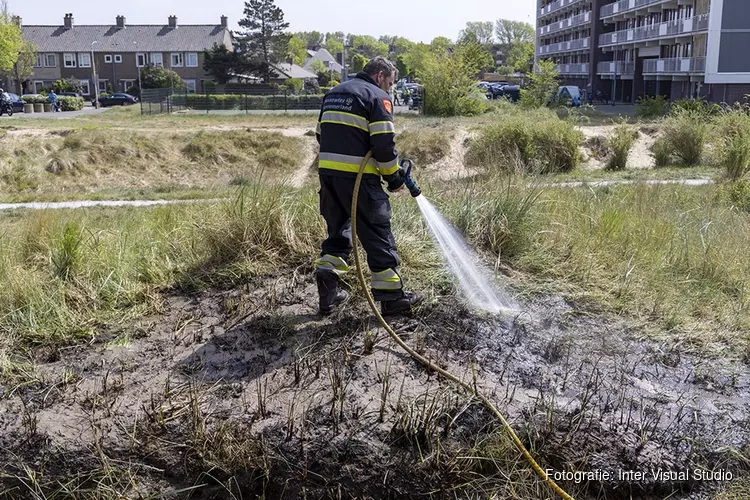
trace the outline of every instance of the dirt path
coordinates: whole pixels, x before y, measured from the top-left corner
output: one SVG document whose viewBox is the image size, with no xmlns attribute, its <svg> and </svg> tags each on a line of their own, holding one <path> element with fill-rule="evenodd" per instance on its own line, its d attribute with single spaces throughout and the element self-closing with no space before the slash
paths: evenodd
<svg viewBox="0 0 750 500">
<path fill-rule="evenodd" d="M 101 334 L 93 346 L 84 345 L 51 354 L 38 366 L 39 380 L 33 384 L 6 390 L 0 405 L 0 458 L 6 471 L 13 472 L 45 451 L 54 457 L 62 450 L 93 460 L 88 448 L 96 442 L 103 452 L 139 464 L 138 481 L 156 491 L 195 484 L 188 465 L 194 461 L 195 432 L 201 432 L 200 446 L 209 446 L 226 425 L 241 425 L 245 435 L 264 436 L 271 498 L 299 498 L 303 485 L 308 495 L 322 496 L 330 483 L 346 494 L 386 498 L 440 490 L 449 478 L 445 472 L 432 476 L 433 460 L 418 459 L 440 439 L 445 460 L 466 453 L 475 441 L 487 440 L 493 420 L 470 400 L 436 379 L 391 345 L 362 300 L 352 300 L 344 313 L 323 320 L 315 316 L 316 290 L 308 274 L 291 273 L 255 279 L 240 289 L 204 291 L 196 296 L 168 296 L 161 313 Z M 622 320 L 578 314 L 576 307 L 555 296 L 521 302 L 526 311 L 518 317 L 480 317 L 462 308 L 452 296 L 422 309 L 416 319 L 398 318 L 393 324 L 418 351 L 486 391 L 507 415 L 521 435 L 531 439 L 538 458 L 552 468 L 627 470 L 717 468 L 739 470 L 739 458 L 730 451 L 750 443 L 750 374 L 741 361 L 729 357 L 709 358 L 689 354 L 684 348 L 642 340 L 637 327 Z M 623 488 L 636 497 L 687 498 L 691 491 L 707 494 L 721 482 L 660 482 L 650 480 L 627 483 L 612 481 L 593 483 L 590 492 L 568 483 L 576 498 L 616 497 Z M 518 476 L 525 467 L 519 465 L 509 473 L 512 488 L 523 488 Z M 39 440 L 30 439 L 26 423 L 32 414 Z M 65 466 L 57 463 L 46 474 L 65 473 Z M 369 334 L 375 349 L 370 354 L 364 344 Z M 327 479 L 323 485 L 302 472 Z"/>
</svg>

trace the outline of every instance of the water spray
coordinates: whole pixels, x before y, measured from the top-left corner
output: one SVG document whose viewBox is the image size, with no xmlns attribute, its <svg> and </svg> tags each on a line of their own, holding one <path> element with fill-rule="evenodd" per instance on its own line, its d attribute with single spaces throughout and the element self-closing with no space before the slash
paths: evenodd
<svg viewBox="0 0 750 500">
<path fill-rule="evenodd" d="M 371 308 L 380 323 L 392 339 L 413 358 L 429 369 L 436 372 L 443 377 L 453 382 L 479 399 L 501 423 L 518 449 L 539 477 L 557 494 L 565 500 L 574 500 L 571 496 L 564 491 L 538 464 L 504 417 L 490 400 L 476 388 L 460 379 L 456 376 L 431 362 L 408 346 L 385 320 L 376 304 L 364 277 L 362 264 L 357 248 L 358 244 L 357 231 L 357 207 L 359 191 L 363 173 L 373 153 L 369 152 L 362 162 L 355 182 L 351 210 L 352 236 L 357 273 L 358 278 Z M 411 194 L 419 204 L 429 203 L 424 196 L 421 196 L 421 190 L 411 176 L 411 169 L 413 165 L 410 160 L 403 160 L 400 165 L 408 165 L 405 177 L 405 183 Z"/>
</svg>

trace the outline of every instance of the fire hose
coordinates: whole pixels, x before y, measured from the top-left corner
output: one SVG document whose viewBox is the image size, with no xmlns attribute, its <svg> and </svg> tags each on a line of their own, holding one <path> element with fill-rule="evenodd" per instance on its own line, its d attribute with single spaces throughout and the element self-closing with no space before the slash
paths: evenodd
<svg viewBox="0 0 750 500">
<path fill-rule="evenodd" d="M 354 187 L 351 211 L 352 237 L 354 248 L 354 253 L 358 279 L 366 295 L 367 300 L 373 312 L 382 326 L 393 340 L 397 344 L 413 358 L 429 369 L 434 371 L 446 379 L 456 384 L 479 399 L 501 423 L 517 448 L 536 473 L 557 495 L 566 500 L 573 500 L 546 472 L 536 461 L 517 435 L 505 418 L 491 401 L 480 391 L 451 373 L 433 363 L 415 351 L 404 342 L 383 317 L 378 308 L 364 278 L 363 269 L 358 250 L 357 225 L 357 208 L 360 184 L 367 164 L 372 156 L 372 152 L 369 152 L 361 163 Z M 411 161 L 403 160 L 402 167 L 407 161 L 409 166 L 405 176 L 405 184 L 414 198 L 422 193 L 410 175 L 412 166 Z"/>
</svg>

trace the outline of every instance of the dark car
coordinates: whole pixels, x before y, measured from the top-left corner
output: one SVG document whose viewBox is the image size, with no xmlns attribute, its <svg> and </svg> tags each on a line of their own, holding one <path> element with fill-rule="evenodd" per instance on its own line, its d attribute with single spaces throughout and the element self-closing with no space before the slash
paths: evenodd
<svg viewBox="0 0 750 500">
<path fill-rule="evenodd" d="M 123 93 L 115 93 L 99 98 L 99 102 L 102 107 L 117 105 L 121 105 L 122 106 L 135 104 L 139 101 L 137 98 L 129 94 Z"/>
<path fill-rule="evenodd" d="M 8 93 L 12 106 L 14 112 L 21 112 L 24 110 L 24 106 L 25 102 L 15 93 Z"/>
<path fill-rule="evenodd" d="M 486 90 L 487 97 L 491 99 L 496 99 L 503 95 L 502 90 L 506 85 L 510 85 L 509 82 L 498 82 L 489 85 Z"/>
</svg>

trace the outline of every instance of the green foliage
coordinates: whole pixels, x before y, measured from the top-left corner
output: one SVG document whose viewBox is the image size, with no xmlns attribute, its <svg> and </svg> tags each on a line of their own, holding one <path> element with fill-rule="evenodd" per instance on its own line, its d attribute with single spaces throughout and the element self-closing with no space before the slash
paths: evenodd
<svg viewBox="0 0 750 500">
<path fill-rule="evenodd" d="M 678 110 L 664 121 L 664 138 L 669 146 L 673 156 L 684 166 L 694 166 L 700 163 L 702 158 L 708 133 L 709 126 L 702 114 L 691 110 L 686 111 Z"/>
<path fill-rule="evenodd" d="M 76 222 L 69 222 L 64 228 L 56 243 L 51 259 L 55 276 L 64 280 L 68 280 L 72 278 L 79 269 L 81 258 L 81 246 L 83 242 L 83 230 Z"/>
<path fill-rule="evenodd" d="M 24 96 L 20 98 L 27 104 L 42 104 L 49 103 L 49 102 L 48 98 L 42 95 L 38 96 Z"/>
<path fill-rule="evenodd" d="M 445 116 L 465 116 L 481 114 L 488 109 L 488 104 L 481 91 L 477 89 L 474 77 L 477 71 L 474 61 L 458 48 L 451 54 L 439 54 L 427 53 L 422 63 L 424 67 L 419 75 L 425 91 L 424 113 L 428 115 Z"/>
<path fill-rule="evenodd" d="M 297 32 L 292 35 L 292 39 L 296 38 L 302 41 L 305 46 L 310 45 L 314 46 L 323 44 L 325 37 L 321 32 L 313 31 L 308 32 Z"/>
<path fill-rule="evenodd" d="M 341 31 L 336 33 L 326 33 L 326 39 L 324 47 L 335 59 L 338 53 L 343 53 L 344 47 L 344 35 Z"/>
<path fill-rule="evenodd" d="M 0 13 L 0 71 L 5 72 L 10 72 L 18 60 L 19 54 L 24 44 L 21 28 L 12 21 L 11 16 L 7 9 L 7 3 L 3 1 Z"/>
<path fill-rule="evenodd" d="M 640 118 L 647 118 L 645 119 L 661 117 L 667 114 L 669 103 L 664 96 L 658 95 L 660 96 L 648 97 L 640 97 L 638 98 L 635 106 L 636 116 Z"/>
<path fill-rule="evenodd" d="M 141 69 L 141 75 L 142 85 L 144 89 L 173 88 L 182 88 L 186 85 L 179 75 L 175 72 L 162 66 L 156 66 L 149 64 Z"/>
<path fill-rule="evenodd" d="M 259 61 L 251 59 L 246 55 L 238 51 L 230 50 L 222 44 L 215 43 L 210 50 L 204 50 L 204 61 L 203 68 L 206 72 L 214 77 L 219 84 L 226 84 L 233 76 L 233 74 L 250 74 L 257 73 L 264 67 Z M 161 87 L 147 87 L 144 83 L 144 88 L 163 88 Z"/>
<path fill-rule="evenodd" d="M 714 147 L 717 162 L 725 171 L 725 175 L 728 180 L 735 181 L 740 179 L 750 171 L 750 116 L 744 108 L 738 107 L 721 112 L 716 118 Z"/>
<path fill-rule="evenodd" d="M 673 160 L 673 152 L 671 144 L 664 137 L 660 137 L 651 145 L 650 150 L 651 156 L 653 157 L 656 167 L 664 167 L 670 165 Z"/>
<path fill-rule="evenodd" d="M 614 128 L 607 139 L 606 145 L 610 152 L 610 156 L 605 167 L 609 170 L 623 170 L 627 167 L 627 162 L 630 151 L 638 136 L 638 132 L 635 128 L 623 123 Z"/>
<path fill-rule="evenodd" d="M 290 109 L 319 109 L 322 104 L 323 94 L 295 95 L 286 95 L 282 93 L 274 95 L 254 95 L 220 94 L 203 95 L 195 94 L 179 95 L 173 96 L 174 105 L 183 105 L 196 110 L 279 110 Z"/>
<path fill-rule="evenodd" d="M 285 86 L 287 90 L 295 94 L 300 92 L 303 88 L 304 82 L 302 79 L 294 78 L 290 78 L 285 82 Z"/>
<path fill-rule="evenodd" d="M 722 109 L 720 105 L 708 102 L 702 98 L 698 98 L 696 99 L 682 99 L 674 101 L 670 104 L 670 114 L 673 115 L 683 111 L 690 111 L 698 115 L 703 115 L 707 117 L 716 116 L 720 113 Z"/>
<path fill-rule="evenodd" d="M 464 40 L 456 46 L 454 52 L 461 60 L 462 64 L 466 71 L 473 75 L 486 70 L 494 69 L 494 59 L 486 46 L 474 41 Z"/>
<path fill-rule="evenodd" d="M 450 153 L 451 143 L 454 133 L 451 129 L 440 127 L 425 127 L 416 129 L 409 129 L 397 135 L 396 140 L 397 147 L 401 156 L 412 160 L 417 166 L 424 166 L 432 164 L 442 159 Z"/>
<path fill-rule="evenodd" d="M 351 59 L 350 70 L 351 74 L 357 73 L 363 70 L 368 61 L 369 60 L 360 54 L 354 54 Z"/>
<path fill-rule="evenodd" d="M 22 93 L 21 82 L 34 76 L 34 66 L 36 59 L 36 55 L 37 49 L 36 45 L 29 41 L 24 40 L 21 46 L 17 60 L 9 74 L 13 76 L 17 84 L 16 92 L 20 95 Z"/>
<path fill-rule="evenodd" d="M 53 90 L 57 93 L 66 92 L 73 92 L 82 93 L 83 89 L 79 80 L 75 78 L 63 78 L 55 81 L 53 86 Z"/>
<path fill-rule="evenodd" d="M 352 43 L 351 61 L 353 65 L 355 55 L 361 55 L 367 60 L 371 59 L 378 55 L 383 56 L 388 56 L 389 52 L 389 46 L 385 43 L 376 39 L 371 36 L 367 35 L 365 36 L 353 36 Z"/>
<path fill-rule="evenodd" d="M 239 26 L 244 29 L 238 36 L 239 42 L 253 58 L 259 59 L 265 64 L 259 69 L 266 83 L 270 80 L 271 71 L 268 65 L 277 63 L 283 59 L 288 52 L 288 45 L 290 36 L 286 31 L 290 24 L 284 21 L 284 14 L 281 8 L 275 5 L 274 0 L 246 0 L 244 10 L 244 18 L 239 21 Z"/>
<path fill-rule="evenodd" d="M 566 172 L 574 169 L 580 161 L 579 148 L 583 143 L 583 135 L 570 123 L 558 119 L 553 115 L 519 114 L 503 118 L 500 123 L 482 129 L 477 137 L 470 145 L 466 155 L 465 161 L 468 166 L 493 171 L 502 171 L 532 173 L 543 173 Z"/>
<path fill-rule="evenodd" d="M 477 43 L 482 46 L 486 47 L 492 44 L 493 40 L 493 31 L 494 27 L 492 22 L 467 22 L 465 27 L 459 34 L 458 40 L 459 44 L 467 42 Z"/>
<path fill-rule="evenodd" d="M 507 55 L 506 63 L 514 71 L 525 73 L 529 72 L 532 67 L 534 59 L 535 39 L 536 38 L 534 29 L 529 23 L 504 19 L 497 19 L 495 27 L 495 32 L 498 42 Z"/>
<path fill-rule="evenodd" d="M 303 67 L 308 56 L 307 49 L 307 42 L 303 39 L 296 35 L 294 35 L 289 39 L 288 46 L 289 56 L 293 58 L 293 63 Z"/>
<path fill-rule="evenodd" d="M 527 88 L 520 90 L 521 98 L 520 102 L 522 106 L 532 108 L 537 108 L 548 105 L 553 100 L 559 86 L 558 78 L 558 74 L 553 61 L 548 59 L 538 61 L 536 72 L 531 75 L 531 81 Z"/>
<path fill-rule="evenodd" d="M 57 99 L 61 106 L 61 111 L 78 111 L 84 108 L 84 100 L 82 97 L 64 96 L 58 96 Z"/>
<path fill-rule="evenodd" d="M 728 185 L 725 189 L 730 203 L 737 208 L 745 212 L 750 212 L 750 182 L 743 180 L 736 180 Z"/>
</svg>

